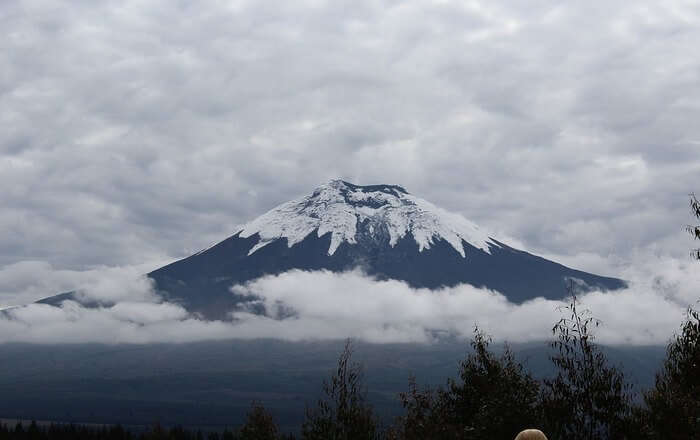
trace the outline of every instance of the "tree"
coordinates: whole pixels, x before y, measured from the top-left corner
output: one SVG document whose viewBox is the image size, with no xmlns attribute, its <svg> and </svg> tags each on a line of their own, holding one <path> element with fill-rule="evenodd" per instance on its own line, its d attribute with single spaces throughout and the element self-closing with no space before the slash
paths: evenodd
<svg viewBox="0 0 700 440">
<path fill-rule="evenodd" d="M 696 198 L 695 194 L 690 194 L 690 203 L 691 211 L 696 218 L 700 220 L 700 201 Z M 700 240 L 700 225 L 689 225 L 685 228 L 691 235 L 695 240 Z M 696 248 L 690 253 L 695 259 L 700 260 L 700 248 Z"/>
<path fill-rule="evenodd" d="M 558 371 L 553 379 L 544 380 L 543 406 L 546 416 L 547 434 L 557 438 L 564 438 L 574 440 L 592 440 L 618 438 L 623 438 L 631 412 L 630 386 L 625 383 L 623 374 L 618 368 L 609 365 L 605 356 L 593 342 L 594 336 L 593 329 L 600 325 L 600 321 L 592 317 L 589 310 L 580 310 L 577 298 L 570 285 L 571 301 L 569 305 L 562 308 L 564 315 L 551 330 L 557 338 L 549 345 L 557 351 L 551 358 Z"/>
<path fill-rule="evenodd" d="M 538 403 L 539 385 L 516 359 L 507 344 L 503 354 L 499 357 L 489 350 L 492 339 L 476 328 L 471 344 L 473 351 L 460 363 L 459 380 L 449 379 L 445 389 L 429 390 L 418 390 L 414 379 L 409 380 L 409 392 L 400 394 L 407 415 L 398 420 L 398 428 L 393 433 L 394 437 L 406 440 L 429 438 L 434 439 L 512 439 L 524 428 L 536 426 L 540 420 Z"/>
<path fill-rule="evenodd" d="M 302 426 L 302 438 L 309 440 L 368 440 L 377 438 L 378 431 L 376 418 L 371 407 L 366 401 L 366 393 L 363 387 L 361 366 L 351 360 L 353 352 L 351 340 L 347 340 L 343 351 L 339 357 L 336 372 L 329 380 L 324 380 L 322 390 L 326 398 L 319 399 L 315 408 L 307 408 L 305 419 Z"/>
<path fill-rule="evenodd" d="M 645 419 L 654 438 L 675 439 L 696 438 L 700 436 L 700 312 L 692 307 L 688 307 L 685 319 L 681 326 L 681 334 L 675 334 L 667 347 L 666 356 L 662 369 L 656 376 L 654 387 L 643 396 L 646 404 Z M 700 220 L 700 201 L 691 193 L 690 198 L 691 213 Z M 688 225 L 686 229 L 696 241 L 700 239 L 700 225 Z M 700 260 L 700 249 L 694 249 L 691 254 L 696 259 Z"/>
<path fill-rule="evenodd" d="M 657 374 L 654 387 L 644 396 L 648 409 L 648 419 L 655 437 L 661 439 L 681 439 L 700 438 L 700 312 L 692 308 L 688 308 L 685 322 L 681 325 L 681 333 L 676 335 L 667 348 L 667 355 L 661 372 Z"/>
<path fill-rule="evenodd" d="M 419 389 L 416 383 L 415 377 L 411 376 L 409 380 L 409 391 L 398 395 L 406 414 L 397 419 L 395 425 L 389 430 L 388 438 L 394 440 L 414 440 L 431 439 L 438 440 L 459 438 L 459 430 L 448 417 L 451 412 L 447 406 L 448 401 L 445 397 L 445 391 L 440 389 L 436 391 L 429 388 Z"/>
<path fill-rule="evenodd" d="M 489 350 L 492 339 L 476 328 L 471 343 L 474 352 L 460 363 L 459 381 L 449 379 L 446 397 L 451 413 L 452 424 L 459 426 L 462 433 L 460 438 L 471 439 L 513 438 L 523 429 L 537 425 L 540 419 L 538 409 L 539 385 L 520 363 L 516 362 L 511 350 L 507 344 L 502 355 L 497 356 Z"/>
<path fill-rule="evenodd" d="M 700 312 L 689 306 L 679 334 L 675 334 L 668 346 L 662 370 L 656 375 L 654 387 L 643 396 L 647 406 L 643 411 L 644 421 L 651 438 L 664 439 L 677 439 L 696 438 L 700 436 Z M 690 209 L 695 218 L 700 219 L 700 202 L 694 194 L 690 194 Z M 695 240 L 700 240 L 700 225 L 689 225 L 685 228 Z M 700 249 L 696 248 L 690 253 L 693 258 L 700 260 Z"/>
<path fill-rule="evenodd" d="M 240 440 L 274 440 L 278 438 L 279 434 L 279 429 L 272 416 L 259 402 L 253 402 L 247 416 L 245 424 L 240 428 Z"/>
</svg>

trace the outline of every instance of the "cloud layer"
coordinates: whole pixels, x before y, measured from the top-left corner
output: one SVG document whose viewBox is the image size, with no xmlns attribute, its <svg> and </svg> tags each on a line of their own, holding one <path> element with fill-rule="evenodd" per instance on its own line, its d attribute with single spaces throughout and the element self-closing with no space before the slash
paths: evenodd
<svg viewBox="0 0 700 440">
<path fill-rule="evenodd" d="M 291 271 L 278 276 L 261 278 L 246 286 L 233 288 L 238 293 L 258 296 L 266 307 L 268 316 L 276 317 L 291 309 L 298 315 L 287 322 L 237 313 L 235 317 L 241 320 L 241 332 L 257 331 L 271 337 L 284 333 L 291 337 L 330 337 L 341 338 L 350 336 L 375 342 L 428 342 L 440 336 L 470 337 L 476 324 L 497 339 L 518 342 L 545 340 L 550 337 L 552 325 L 562 316 L 560 310 L 567 302 L 536 299 L 519 305 L 511 303 L 500 293 L 465 285 L 435 290 L 412 288 L 400 280 L 376 281 L 356 272 L 343 273 Z M 605 324 L 599 331 L 599 339 L 606 344 L 663 344 L 678 326 L 686 306 L 696 300 L 689 291 L 678 291 L 658 284 L 645 286 L 635 285 L 622 291 L 606 293 L 594 292 L 582 295 L 581 302 Z"/>
<path fill-rule="evenodd" d="M 377 281 L 357 271 L 343 273 L 295 271 L 264 277 L 245 285 L 232 287 L 233 292 L 249 296 L 250 301 L 232 314 L 232 321 L 202 321 L 190 315 L 179 305 L 163 302 L 153 293 L 150 283 L 143 277 L 123 280 L 128 295 L 114 293 L 114 282 L 107 282 L 81 290 L 85 299 L 111 300 L 116 304 L 99 308 L 87 308 L 74 301 L 65 301 L 61 307 L 35 304 L 6 310 L 0 319 L 0 342 L 75 343 L 87 342 L 120 343 L 186 342 L 197 340 L 275 338 L 295 341 L 354 338 L 376 343 L 403 342 L 431 343 L 445 337 L 462 339 L 470 337 L 476 324 L 499 340 L 518 342 L 547 340 L 551 336 L 550 328 L 561 316 L 560 308 L 567 302 L 536 299 L 519 305 L 511 303 L 500 293 L 464 285 L 437 290 L 415 289 L 402 282 L 393 280 Z M 666 343 L 681 322 L 685 308 L 697 301 L 698 277 L 682 265 L 674 264 L 672 276 L 633 282 L 629 289 L 609 293 L 593 292 L 581 296 L 580 300 L 603 324 L 597 331 L 597 339 L 604 344 L 658 345 Z M 265 315 L 257 315 L 248 311 L 259 305 L 265 305 Z"/>
<path fill-rule="evenodd" d="M 300 319 L 283 321 L 240 314 L 236 325 L 195 321 L 176 305 L 160 303 L 141 274 L 221 240 L 246 221 L 335 177 L 361 183 L 399 183 L 415 194 L 503 235 L 518 238 L 523 248 L 583 270 L 641 281 L 628 291 L 585 298 L 606 323 L 601 339 L 663 341 L 677 321 L 681 303 L 693 300 L 685 291 L 699 286 L 684 258 L 692 246 L 681 227 L 690 222 L 686 194 L 697 189 L 700 170 L 700 59 L 695 54 L 700 43 L 700 9 L 688 0 L 583 2 L 519 1 L 301 1 L 279 3 L 265 0 L 174 2 L 167 0 L 89 1 L 3 0 L 0 11 L 0 185 L 0 309 L 80 287 L 85 295 L 115 300 L 116 307 L 91 311 L 72 303 L 59 310 L 36 306 L 11 311 L 19 321 L 2 323 L 1 340 L 143 341 L 283 333 L 299 338 L 342 331 L 375 340 L 422 340 L 435 326 L 462 334 L 477 319 L 501 337 L 539 336 L 550 326 L 556 304 L 536 301 L 516 307 L 492 293 L 464 287 L 429 293 L 393 283 L 376 283 L 356 274 L 288 274 L 242 287 L 271 301 L 283 299 L 300 310 Z M 356 300 L 363 327 L 358 327 L 330 305 Z M 304 284 L 311 278 L 334 292 L 314 307 Z M 505 316 L 521 333 L 496 328 Z M 343 282 L 355 286 L 348 296 L 338 297 Z M 411 317 L 406 325 L 392 309 Z"/>
<path fill-rule="evenodd" d="M 0 41 L 0 206 L 0 267 L 27 260 L 47 262 L 58 269 L 82 270 L 100 266 L 121 266 L 184 256 L 223 238 L 238 225 L 335 177 L 361 183 L 401 183 L 412 192 L 494 230 L 519 238 L 529 250 L 572 257 L 585 253 L 628 259 L 637 249 L 655 247 L 678 257 L 689 247 L 680 227 L 688 221 L 686 193 L 697 189 L 700 139 L 700 60 L 694 54 L 700 43 L 700 11 L 689 1 L 609 1 L 603 6 L 588 2 L 446 1 L 433 2 L 311 1 L 279 2 L 242 0 L 87 2 L 8 0 L 0 4 L 0 24 L 6 37 Z"/>
<path fill-rule="evenodd" d="M 89 299 L 116 302 L 127 300 L 140 300 L 153 301 L 155 297 L 150 281 L 141 275 L 161 266 L 164 262 L 151 262 L 139 265 L 123 266 L 105 266 L 84 270 L 59 269 L 44 261 L 23 261 L 21 262 L 0 267 L 0 309 L 6 307 L 27 304 L 46 297 L 69 291 L 75 291 Z"/>
</svg>

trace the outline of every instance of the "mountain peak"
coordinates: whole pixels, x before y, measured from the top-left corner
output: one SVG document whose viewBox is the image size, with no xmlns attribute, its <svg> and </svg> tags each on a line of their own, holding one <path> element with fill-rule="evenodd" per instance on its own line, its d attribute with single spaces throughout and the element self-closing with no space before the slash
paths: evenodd
<svg viewBox="0 0 700 440">
<path fill-rule="evenodd" d="M 384 184 L 361 186 L 341 180 L 334 180 L 317 188 L 309 195 L 282 204 L 247 224 L 238 232 L 240 237 L 246 238 L 258 234 L 260 241 L 249 251 L 250 255 L 276 240 L 285 239 L 290 248 L 315 232 L 318 237 L 331 233 L 331 241 L 327 254 L 332 256 L 342 243 L 357 244 L 358 237 L 383 238 L 393 247 L 402 237 L 413 236 L 419 251 L 430 248 L 436 241 L 446 240 L 462 257 L 466 257 L 463 241 L 488 253 L 491 246 L 497 245 L 478 226 L 458 215 L 445 211 L 426 201 L 410 194 L 401 186 Z"/>
<path fill-rule="evenodd" d="M 521 302 L 535 298 L 560 299 L 566 294 L 566 285 L 576 279 L 577 289 L 616 289 L 627 286 L 624 281 L 581 272 L 503 244 L 463 217 L 443 210 L 395 185 L 374 185 L 362 186 L 335 179 L 319 187 L 310 194 L 280 205 L 240 228 L 234 235 L 203 251 L 158 269 L 147 275 L 154 280 L 156 291 L 168 301 L 173 301 L 208 319 L 230 319 L 230 312 L 244 304 L 256 313 L 260 311 L 248 296 L 232 292 L 231 287 L 247 283 L 265 276 L 274 276 L 293 270 L 343 272 L 361 267 L 366 274 L 379 280 L 399 280 L 414 288 L 437 289 L 465 284 L 500 292 L 511 302 Z M 43 304 L 58 305 L 68 299 L 93 306 L 101 304 L 71 292 L 41 300 Z"/>
<path fill-rule="evenodd" d="M 336 189 L 357 192 L 362 192 L 366 193 L 375 192 L 381 192 L 389 194 L 399 195 L 399 193 L 404 194 L 410 194 L 402 186 L 386 184 L 364 185 L 357 185 L 340 179 L 336 179 L 330 181 L 326 186 Z M 322 186 L 318 189 L 324 188 Z"/>
</svg>

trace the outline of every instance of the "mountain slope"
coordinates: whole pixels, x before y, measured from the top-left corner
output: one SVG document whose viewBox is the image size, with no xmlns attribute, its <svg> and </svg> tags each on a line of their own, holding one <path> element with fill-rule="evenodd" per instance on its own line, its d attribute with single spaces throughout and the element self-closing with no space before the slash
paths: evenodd
<svg viewBox="0 0 700 440">
<path fill-rule="evenodd" d="M 283 204 L 244 226 L 231 237 L 204 251 L 151 272 L 149 276 L 154 279 L 159 290 L 166 298 L 183 303 L 187 308 L 210 318 L 221 318 L 241 299 L 229 292 L 232 285 L 249 281 L 264 275 L 277 274 L 293 269 L 343 271 L 359 267 L 369 275 L 377 278 L 402 280 L 414 287 L 436 288 L 466 283 L 499 291 L 511 301 L 519 303 L 537 297 L 554 299 L 566 296 L 566 280 L 576 279 L 582 288 L 607 290 L 625 287 L 625 281 L 582 272 L 511 247 L 491 237 L 477 226 L 461 217 L 444 211 L 394 185 L 360 186 L 341 181 L 333 181 L 316 189 L 311 195 Z"/>
<path fill-rule="evenodd" d="M 403 280 L 412 287 L 432 289 L 464 283 L 499 291 L 515 304 L 538 297 L 557 299 L 565 297 L 567 281 L 574 279 L 578 288 L 608 290 L 626 287 L 625 281 L 582 272 L 508 246 L 462 217 L 445 211 L 395 185 L 358 186 L 338 179 L 318 188 L 310 195 L 282 204 L 238 229 L 234 235 L 207 249 L 149 273 L 159 293 L 167 300 L 178 303 L 208 319 L 225 319 L 235 306 L 246 299 L 231 293 L 231 287 L 267 275 L 279 274 L 293 269 L 343 271 L 359 268 L 374 278 Z M 42 300 L 42 303 L 58 305 L 63 300 L 76 297 L 69 292 Z"/>
</svg>

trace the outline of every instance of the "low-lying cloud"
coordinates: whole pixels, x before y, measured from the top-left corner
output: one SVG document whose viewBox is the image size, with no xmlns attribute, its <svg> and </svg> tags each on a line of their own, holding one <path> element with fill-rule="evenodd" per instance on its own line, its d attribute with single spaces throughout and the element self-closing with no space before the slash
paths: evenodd
<svg viewBox="0 0 700 440">
<path fill-rule="evenodd" d="M 445 337 L 469 338 L 476 324 L 497 339 L 519 342 L 547 340 L 551 337 L 551 328 L 561 315 L 560 308 L 567 303 L 539 298 L 520 304 L 511 303 L 500 293 L 467 285 L 432 290 L 412 288 L 403 282 L 394 280 L 377 280 L 358 271 L 335 273 L 324 271 L 311 272 L 295 270 L 274 276 L 267 276 L 246 284 L 233 286 L 232 293 L 248 295 L 250 301 L 231 313 L 231 321 L 204 321 L 190 314 L 180 305 L 163 301 L 154 291 L 149 278 L 135 275 L 133 269 L 106 269 L 101 273 L 106 277 L 99 283 L 94 277 L 98 272 L 83 276 L 87 281 L 78 299 L 87 303 L 97 299 L 105 305 L 98 308 L 89 308 L 76 301 L 66 301 L 59 307 L 40 304 L 9 308 L 0 313 L 0 342 L 63 343 L 130 343 L 189 342 L 201 340 L 273 338 L 291 341 L 354 338 L 376 343 L 405 342 L 431 343 Z M 653 345 L 666 343 L 683 319 L 685 308 L 698 300 L 698 275 L 692 266 L 683 261 L 666 258 L 658 260 L 655 271 L 641 266 L 627 272 L 630 288 L 613 292 L 590 292 L 580 296 L 580 300 L 603 324 L 596 331 L 598 341 L 605 344 Z M 265 315 L 255 315 L 251 309 L 264 305 Z M 654 272 L 664 274 L 650 276 Z"/>
<path fill-rule="evenodd" d="M 433 290 L 412 288 L 403 282 L 393 280 L 377 281 L 358 272 L 343 273 L 291 271 L 277 276 L 265 277 L 244 286 L 233 287 L 236 293 L 258 296 L 267 311 L 266 316 L 256 316 L 243 312 L 233 313 L 245 334 L 261 334 L 271 337 L 283 329 L 288 337 L 339 337 L 350 336 L 374 342 L 430 342 L 440 335 L 449 335 L 461 338 L 470 336 L 476 324 L 498 339 L 519 342 L 548 339 L 551 335 L 551 328 L 561 315 L 560 308 L 567 303 L 539 298 L 520 304 L 511 303 L 500 293 L 467 285 Z M 630 288 L 614 292 L 592 292 L 581 295 L 580 300 L 604 325 L 598 329 L 599 341 L 609 344 L 660 344 L 665 342 L 678 325 L 691 298 L 675 284 L 658 280 L 654 283 L 633 283 Z M 270 319 L 290 309 L 296 312 L 291 325 L 285 321 Z"/>
<path fill-rule="evenodd" d="M 56 268 L 73 269 L 94 265 L 122 265 L 153 258 L 186 256 L 234 232 L 233 228 L 336 177 L 360 184 L 399 183 L 414 194 L 464 216 L 499 236 L 501 231 L 521 239 L 528 251 L 567 254 L 614 252 L 625 260 L 635 247 L 653 244 L 681 256 L 689 246 L 679 227 L 688 221 L 687 192 L 698 191 L 700 126 L 700 57 L 700 9 L 691 0 L 578 2 L 544 1 L 326 1 L 269 2 L 257 0 L 143 1 L 131 2 L 31 0 L 0 1 L 0 97 L 0 266 L 30 259 L 50 261 Z"/>
<path fill-rule="evenodd" d="M 60 292 L 76 291 L 81 299 L 103 302 L 140 301 L 152 302 L 158 300 L 152 289 L 151 280 L 140 275 L 162 265 L 163 261 L 155 261 L 140 265 L 122 266 L 100 266 L 85 270 L 58 269 L 44 261 L 22 261 L 17 263 L 0 267 L 0 309 L 29 303 Z"/>
<path fill-rule="evenodd" d="M 0 309 L 29 303 L 47 295 L 78 289 L 80 298 L 106 304 L 98 310 L 67 302 L 61 309 L 38 305 L 6 310 L 0 322 L 0 341 L 139 342 L 270 336 L 294 339 L 357 336 L 372 340 L 428 340 L 441 332 L 468 333 L 475 321 L 501 339 L 547 338 L 560 302 L 537 300 L 515 306 L 496 293 L 461 286 L 434 292 L 368 279 L 361 274 L 289 273 L 234 288 L 260 296 L 271 316 L 256 316 L 237 310 L 234 323 L 199 321 L 178 305 L 162 302 L 142 274 L 161 265 L 114 267 L 149 260 L 182 258 L 234 232 L 233 225 L 249 221 L 269 209 L 338 176 L 359 184 L 399 183 L 418 196 L 463 215 L 498 235 L 518 236 L 521 248 L 590 272 L 621 276 L 633 282 L 629 290 L 581 298 L 605 324 L 598 332 L 601 342 L 663 343 L 676 327 L 685 305 L 696 300 L 700 283 L 684 257 L 691 245 L 681 225 L 695 220 L 687 210 L 687 193 L 697 189 L 700 97 L 699 9 L 688 1 L 530 2 L 399 2 L 379 8 L 376 2 L 279 2 L 202 0 L 196 3 L 155 0 L 127 8 L 113 2 L 5 0 L 0 4 L 0 25 L 8 38 L 0 39 L 0 125 Z M 278 301 L 297 311 L 285 320 L 274 319 Z M 656 258 L 659 249 L 677 259 Z"/>
</svg>

